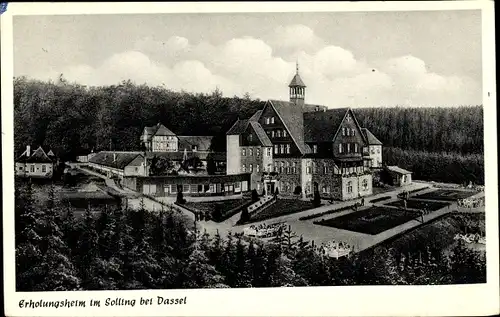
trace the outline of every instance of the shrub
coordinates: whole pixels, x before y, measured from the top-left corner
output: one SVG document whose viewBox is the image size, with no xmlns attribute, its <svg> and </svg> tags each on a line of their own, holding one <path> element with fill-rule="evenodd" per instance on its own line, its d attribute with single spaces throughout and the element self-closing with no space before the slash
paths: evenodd
<svg viewBox="0 0 500 317">
<path fill-rule="evenodd" d="M 220 222 L 222 217 L 221 206 L 218 204 L 216 204 L 214 210 L 212 214 L 212 219 L 216 222 Z"/>
<path fill-rule="evenodd" d="M 241 214 L 238 223 L 244 223 L 250 220 L 250 216 L 248 210 L 248 208 L 244 207 L 246 208 L 242 208 Z"/>
<path fill-rule="evenodd" d="M 176 201 L 177 204 L 185 204 L 186 202 L 187 201 L 183 198 L 183 194 L 182 191 L 178 191 Z"/>
<path fill-rule="evenodd" d="M 257 189 L 253 189 L 251 193 L 252 197 L 251 198 L 252 202 L 257 202 L 259 199 L 258 194 L 256 190 Z"/>
<path fill-rule="evenodd" d="M 301 186 L 296 186 L 293 193 L 296 195 L 302 194 L 301 193 L 302 191 Z"/>
<path fill-rule="evenodd" d="M 316 207 L 320 206 L 321 204 L 320 194 L 318 190 L 315 190 L 314 195 L 313 201 L 313 205 Z"/>
</svg>

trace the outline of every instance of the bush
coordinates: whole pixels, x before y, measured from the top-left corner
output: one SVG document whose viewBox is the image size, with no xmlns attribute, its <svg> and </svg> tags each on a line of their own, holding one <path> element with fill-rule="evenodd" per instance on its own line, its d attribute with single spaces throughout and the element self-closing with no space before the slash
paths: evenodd
<svg viewBox="0 0 500 317">
<path fill-rule="evenodd" d="M 183 194 L 182 191 L 178 191 L 176 201 L 177 204 L 185 204 L 186 202 L 187 201 L 183 198 Z"/>
<path fill-rule="evenodd" d="M 296 195 L 300 195 L 302 191 L 301 186 L 296 186 L 293 193 Z"/>
<path fill-rule="evenodd" d="M 238 222 L 239 223 L 244 223 L 250 220 L 250 216 L 247 208 L 246 207 L 242 209 L 240 218 Z"/>
<path fill-rule="evenodd" d="M 212 214 L 212 219 L 216 222 L 220 222 L 222 218 L 221 206 L 218 204 L 216 204 L 214 210 Z"/>
<path fill-rule="evenodd" d="M 256 189 L 253 189 L 251 193 L 251 198 L 252 202 L 257 202 L 259 199 L 258 193 L 257 193 Z"/>
<path fill-rule="evenodd" d="M 316 208 L 317 207 L 321 205 L 321 201 L 320 194 L 318 190 L 317 189 L 314 193 L 313 204 Z"/>
</svg>

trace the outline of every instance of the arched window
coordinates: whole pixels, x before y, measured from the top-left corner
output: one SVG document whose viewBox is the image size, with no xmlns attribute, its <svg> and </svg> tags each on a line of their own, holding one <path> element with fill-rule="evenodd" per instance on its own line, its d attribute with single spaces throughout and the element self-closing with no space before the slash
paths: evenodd
<svg viewBox="0 0 500 317">
<path fill-rule="evenodd" d="M 347 184 L 347 193 L 352 193 L 353 187 L 352 188 L 352 183 L 350 180 Z"/>
<path fill-rule="evenodd" d="M 365 178 L 362 182 L 362 186 L 363 190 L 367 190 L 368 188 L 368 180 L 366 179 Z"/>
</svg>

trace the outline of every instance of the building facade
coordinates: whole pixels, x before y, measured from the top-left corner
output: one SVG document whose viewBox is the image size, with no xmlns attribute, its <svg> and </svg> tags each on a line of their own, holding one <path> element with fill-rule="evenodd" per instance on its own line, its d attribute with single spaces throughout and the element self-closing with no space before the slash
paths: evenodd
<svg viewBox="0 0 500 317">
<path fill-rule="evenodd" d="M 21 177 L 45 178 L 49 179 L 53 177 L 55 168 L 57 163 L 57 159 L 51 149 L 47 154 L 42 147 L 38 147 L 35 151 L 31 152 L 31 147 L 28 145 L 23 153 L 16 159 L 15 166 L 15 175 Z"/>
<path fill-rule="evenodd" d="M 328 109 L 324 106 L 305 104 L 306 86 L 300 76 L 297 67 L 297 72 L 289 85 L 290 101 L 268 100 L 263 109 L 256 112 L 250 119 L 237 121 L 227 133 L 227 170 L 228 174 L 251 170 L 251 189 L 262 190 L 266 193 L 273 193 L 277 190 L 281 195 L 302 195 L 302 197 L 311 197 L 316 189 L 325 198 L 344 200 L 353 199 L 372 194 L 372 168 L 382 165 L 381 152 L 382 143 L 370 132 L 359 125 L 353 110 L 349 108 Z M 257 151 L 266 155 L 254 156 Z M 258 172 L 254 171 L 258 165 Z"/>
</svg>

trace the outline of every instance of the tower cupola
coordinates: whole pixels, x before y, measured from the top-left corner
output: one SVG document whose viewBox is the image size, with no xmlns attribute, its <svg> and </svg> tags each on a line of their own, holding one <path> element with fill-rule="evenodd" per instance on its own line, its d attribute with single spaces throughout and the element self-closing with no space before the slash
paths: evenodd
<svg viewBox="0 0 500 317">
<path fill-rule="evenodd" d="M 296 66 L 296 73 L 289 85 L 289 89 L 290 101 L 291 102 L 297 105 L 302 106 L 304 105 L 306 86 L 301 78 L 299 74 L 299 66 L 297 61 Z"/>
</svg>

